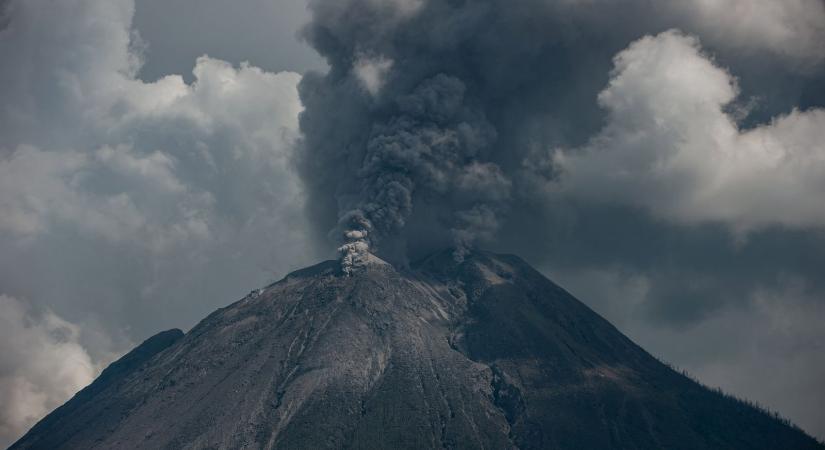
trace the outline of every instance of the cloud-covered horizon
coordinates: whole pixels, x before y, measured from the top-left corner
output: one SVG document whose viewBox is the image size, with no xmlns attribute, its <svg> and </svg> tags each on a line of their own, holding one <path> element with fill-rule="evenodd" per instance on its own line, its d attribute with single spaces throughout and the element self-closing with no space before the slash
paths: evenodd
<svg viewBox="0 0 825 450">
<path fill-rule="evenodd" d="M 0 317 L 4 346 L 0 363 L 0 445 L 13 441 L 39 418 L 92 379 L 107 362 L 155 332 L 174 327 L 188 328 L 209 312 L 288 272 L 330 256 L 346 231 L 351 243 L 367 239 L 381 255 L 401 263 L 437 248 L 481 246 L 522 255 L 657 356 L 695 373 L 700 380 L 765 404 L 823 439 L 822 416 L 825 333 L 818 325 L 825 313 L 825 196 L 825 89 L 825 3 L 815 0 L 737 0 L 726 5 L 700 0 L 655 5 L 639 0 L 449 2 L 445 0 L 309 0 L 307 16 L 302 1 L 284 0 L 285 16 L 256 0 L 232 7 L 206 3 L 195 16 L 221 30 L 219 43 L 209 29 L 181 18 L 195 3 L 122 0 L 7 0 L 0 14 Z M 296 23 L 310 20 L 301 35 L 328 63 L 328 72 L 309 48 L 300 54 L 298 41 L 270 42 L 274 49 L 249 48 L 266 39 L 283 39 L 294 31 L 246 32 L 243 17 L 285 25 L 291 13 Z"/>
</svg>

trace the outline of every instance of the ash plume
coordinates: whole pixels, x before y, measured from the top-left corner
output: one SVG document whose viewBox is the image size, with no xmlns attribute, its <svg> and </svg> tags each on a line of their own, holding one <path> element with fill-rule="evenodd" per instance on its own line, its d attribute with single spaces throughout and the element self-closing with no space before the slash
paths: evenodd
<svg viewBox="0 0 825 450">
<path fill-rule="evenodd" d="M 555 0 L 502 1 L 410 0 L 311 0 L 312 19 L 302 35 L 329 62 L 329 72 L 305 74 L 299 89 L 305 109 L 299 122 L 304 137 L 297 161 L 307 191 L 309 216 L 321 233 L 338 242 L 345 269 L 371 253 L 399 264 L 440 247 L 454 247 L 457 260 L 474 245 L 523 230 L 549 229 L 547 192 L 559 190 L 561 170 L 551 156 L 556 149 L 582 149 L 600 130 L 608 116 L 596 98 L 612 78 L 613 58 L 634 41 L 675 28 L 699 35 L 703 44 L 731 67 L 748 67 L 761 55 L 772 55 L 772 63 L 801 73 L 822 65 L 825 53 L 812 45 L 789 53 L 787 36 L 794 35 L 800 43 L 821 34 L 820 28 L 776 23 L 789 29 L 766 37 L 745 26 L 731 27 L 727 16 L 700 2 L 652 7 L 644 0 L 579 2 Z M 823 15 L 820 6 L 803 0 L 795 2 L 793 17 Z M 754 4 L 754 15 L 769 20 L 771 8 Z M 773 98 L 765 99 L 779 110 L 788 106 Z M 759 79 L 745 82 L 747 89 L 759 88 Z"/>
</svg>

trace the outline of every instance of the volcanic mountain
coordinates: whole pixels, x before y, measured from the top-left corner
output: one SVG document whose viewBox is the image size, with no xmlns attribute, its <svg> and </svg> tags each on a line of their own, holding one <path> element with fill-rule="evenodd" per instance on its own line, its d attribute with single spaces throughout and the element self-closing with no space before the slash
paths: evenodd
<svg viewBox="0 0 825 450">
<path fill-rule="evenodd" d="M 252 449 L 383 448 L 738 449 L 823 449 L 819 443 L 796 428 L 741 401 L 703 387 L 649 355 L 601 317 L 515 256 L 476 252 L 457 263 L 450 252 L 440 252 L 401 270 L 374 258 L 351 274 L 342 274 L 339 262 L 329 261 L 299 271 L 212 314 L 186 334 L 174 329 L 154 336 L 106 369 L 93 383 L 41 421 L 11 448 L 16 449 Z"/>
</svg>

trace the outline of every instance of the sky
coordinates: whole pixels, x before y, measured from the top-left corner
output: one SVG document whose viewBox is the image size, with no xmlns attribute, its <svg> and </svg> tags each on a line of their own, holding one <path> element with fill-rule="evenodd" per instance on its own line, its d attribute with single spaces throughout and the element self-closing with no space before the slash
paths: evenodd
<svg viewBox="0 0 825 450">
<path fill-rule="evenodd" d="M 662 2 L 589 0 L 461 1 L 435 0 L 105 0 L 0 0 L 0 446 L 11 443 L 35 422 L 91 381 L 107 364 L 149 336 L 168 328 L 188 329 L 207 314 L 294 270 L 337 255 L 355 265 L 366 250 L 402 266 L 437 248 L 453 247 L 456 259 L 473 247 L 518 254 L 602 315 L 648 351 L 708 384 L 775 410 L 820 439 L 825 439 L 825 355 L 825 65 L 825 2 L 818 0 L 755 0 Z"/>
</svg>

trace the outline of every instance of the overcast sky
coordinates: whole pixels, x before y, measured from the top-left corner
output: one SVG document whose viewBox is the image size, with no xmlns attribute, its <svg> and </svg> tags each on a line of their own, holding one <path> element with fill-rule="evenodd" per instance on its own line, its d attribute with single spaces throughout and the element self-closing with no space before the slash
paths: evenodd
<svg viewBox="0 0 825 450">
<path fill-rule="evenodd" d="M 335 255 L 331 230 L 369 229 L 375 251 L 400 263 L 417 256 L 415 249 L 472 245 L 519 254 L 601 314 L 654 355 L 694 374 L 699 380 L 778 411 L 810 433 L 825 440 L 825 326 L 825 74 L 825 3 L 821 0 L 693 0 L 669 3 L 550 0 L 451 2 L 439 0 L 310 0 L 211 0 L 0 0 L 0 446 L 8 444 L 91 380 L 111 361 L 153 333 L 175 327 L 188 329 L 212 311 L 296 269 Z"/>
</svg>

